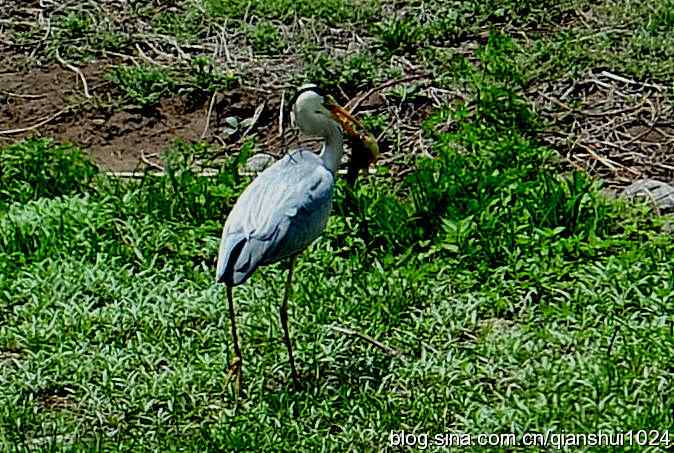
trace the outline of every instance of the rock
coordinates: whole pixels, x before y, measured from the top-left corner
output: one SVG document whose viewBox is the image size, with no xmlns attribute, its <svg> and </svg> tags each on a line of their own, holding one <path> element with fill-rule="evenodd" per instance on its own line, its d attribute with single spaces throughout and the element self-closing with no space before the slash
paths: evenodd
<svg viewBox="0 0 674 453">
<path fill-rule="evenodd" d="M 239 121 L 237 117 L 231 116 L 230 117 L 226 117 L 224 121 L 225 122 L 225 126 L 223 127 L 222 132 L 228 137 L 234 134 L 238 131 L 239 125 Z"/>
<path fill-rule="evenodd" d="M 674 187 L 666 183 L 652 179 L 643 179 L 634 182 L 622 191 L 621 196 L 632 199 L 637 197 L 645 199 L 653 203 L 656 209 L 662 212 L 674 212 Z"/>
<path fill-rule="evenodd" d="M 259 173 L 271 165 L 275 162 L 275 158 L 268 154 L 262 153 L 258 153 L 249 158 L 246 163 L 244 167 L 245 172 L 249 172 L 255 174 Z"/>
</svg>

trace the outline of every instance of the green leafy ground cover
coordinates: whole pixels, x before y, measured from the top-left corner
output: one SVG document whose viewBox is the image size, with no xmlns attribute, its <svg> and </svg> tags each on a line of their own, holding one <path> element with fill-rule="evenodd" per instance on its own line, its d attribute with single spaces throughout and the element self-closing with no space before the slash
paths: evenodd
<svg viewBox="0 0 674 453">
<path fill-rule="evenodd" d="M 215 176 L 202 176 L 190 165 L 206 145 L 181 143 L 167 150 L 165 175 L 125 181 L 104 174 L 76 147 L 33 137 L 2 147 L 0 167 L 0 446 L 15 451 L 378 451 L 388 447 L 390 432 L 583 432 L 670 429 L 673 423 L 674 351 L 674 245 L 664 226 L 669 219 L 653 215 L 648 207 L 605 198 L 599 183 L 582 172 L 561 171 L 559 154 L 537 141 L 537 132 L 547 127 L 522 97 L 522 90 L 536 77 L 566 74 L 599 64 L 618 65 L 635 76 L 664 77 L 671 72 L 671 3 L 604 2 L 584 24 L 566 28 L 564 20 L 585 4 L 564 2 L 551 10 L 534 2 L 504 1 L 489 10 L 480 2 L 450 2 L 426 15 L 394 15 L 383 1 L 353 9 L 348 2 L 330 1 L 295 7 L 295 2 L 202 2 L 185 16 L 189 2 L 176 2 L 178 9 L 155 14 L 151 2 L 137 2 L 136 13 L 181 39 L 197 41 L 208 20 L 241 20 L 242 3 L 255 10 L 258 21 L 245 35 L 260 52 L 277 52 L 284 37 L 271 24 L 288 24 L 300 17 L 326 27 L 333 23 L 363 31 L 371 46 L 349 57 L 325 57 L 306 40 L 307 76 L 344 90 L 370 86 L 393 70 L 375 63 L 394 55 L 410 55 L 453 85 L 460 85 L 466 98 L 433 111 L 423 126 L 434 156 L 410 158 L 410 172 L 399 178 L 382 165 L 350 194 L 341 182 L 327 232 L 299 259 L 290 311 L 291 331 L 305 389 L 293 391 L 277 317 L 285 273 L 281 265 L 262 269 L 236 292 L 244 357 L 245 395 L 236 400 L 226 367 L 232 354 L 223 288 L 212 282 L 222 220 L 249 179 L 239 175 L 244 156 L 232 155 Z M 232 80 L 202 60 L 203 78 L 175 69 L 116 69 L 110 76 L 129 102 L 151 104 L 178 89 L 224 90 Z M 499 28 L 468 58 L 437 47 L 438 41 L 459 40 L 486 27 Z M 103 36 L 87 31 L 100 24 L 83 15 L 65 20 L 61 36 Z M 372 337 L 400 353 L 393 356 L 339 329 L 344 327 Z M 508 28 L 534 25 L 540 31 L 532 41 L 508 35 Z M 626 28 L 634 37 L 626 47 L 613 39 Z M 330 70 L 350 78 L 335 80 Z"/>
</svg>

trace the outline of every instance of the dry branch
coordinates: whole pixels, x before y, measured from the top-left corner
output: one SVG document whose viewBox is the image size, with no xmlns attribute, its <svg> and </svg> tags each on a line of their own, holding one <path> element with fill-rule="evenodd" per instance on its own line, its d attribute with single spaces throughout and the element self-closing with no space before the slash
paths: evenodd
<svg viewBox="0 0 674 453">
<path fill-rule="evenodd" d="M 365 341 L 378 348 L 387 354 L 392 356 L 401 357 L 403 356 L 402 352 L 395 349 L 382 343 L 375 339 L 367 335 L 357 331 L 348 328 L 332 325 L 328 327 L 333 330 L 350 336 L 354 336 L 359 338 Z"/>
<path fill-rule="evenodd" d="M 21 128 L 6 130 L 0 130 L 0 135 L 10 135 L 22 133 L 31 131 L 36 129 L 50 122 L 59 117 L 65 113 L 70 110 L 70 108 L 66 108 L 46 118 L 31 126 Z"/>
<path fill-rule="evenodd" d="M 65 67 L 76 73 L 82 81 L 84 94 L 87 99 L 92 97 L 89 91 L 87 81 L 84 75 L 79 68 L 75 67 L 75 66 L 68 63 L 62 59 L 59 53 L 58 48 L 55 53 L 56 60 Z"/>
<path fill-rule="evenodd" d="M 586 169 L 607 181 L 609 186 L 620 187 L 635 177 L 654 177 L 665 180 L 674 179 L 674 173 L 667 167 L 674 166 L 674 123 L 661 120 L 672 117 L 672 107 L 665 86 L 649 83 L 641 83 L 603 70 L 578 81 L 562 81 L 558 84 L 540 87 L 529 95 L 540 108 L 536 110 L 553 125 L 541 133 L 542 139 L 569 157 L 569 162 L 577 169 L 579 160 Z"/>
<path fill-rule="evenodd" d="M 216 98 L 218 94 L 218 91 L 215 91 L 212 96 L 209 105 L 206 117 L 204 129 L 201 135 L 201 136 L 202 141 L 206 136 L 207 135 L 210 124 L 210 120 L 215 103 Z"/>
<path fill-rule="evenodd" d="M 402 78 L 388 81 L 378 86 L 374 87 L 369 90 L 364 94 L 349 101 L 345 107 L 349 112 L 353 114 L 360 106 L 363 102 L 373 94 L 377 92 L 396 85 L 413 81 L 423 79 L 429 78 L 430 76 L 426 74 L 420 74 Z"/>
</svg>

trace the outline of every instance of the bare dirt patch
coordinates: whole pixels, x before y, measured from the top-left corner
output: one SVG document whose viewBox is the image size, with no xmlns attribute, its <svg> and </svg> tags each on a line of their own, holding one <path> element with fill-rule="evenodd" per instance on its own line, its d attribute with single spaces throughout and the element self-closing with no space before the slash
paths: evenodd
<svg viewBox="0 0 674 453">
<path fill-rule="evenodd" d="M 28 137 L 47 137 L 59 142 L 71 143 L 88 151 L 95 162 L 105 170 L 121 174 L 140 170 L 149 166 L 158 168 L 162 166 L 162 153 L 179 139 L 188 142 L 204 141 L 212 143 L 219 149 L 218 156 L 236 153 L 246 139 L 254 137 L 259 150 L 280 156 L 286 148 L 299 146 L 297 134 L 286 134 L 282 137 L 280 131 L 289 132 L 288 103 L 292 91 L 282 87 L 273 90 L 257 87 L 238 87 L 227 92 L 217 92 L 210 96 L 180 95 L 163 99 L 155 108 L 143 109 L 118 103 L 119 94 L 104 75 L 113 62 L 102 61 L 79 68 L 86 79 L 91 98 L 86 99 L 79 74 L 55 64 L 44 67 L 33 67 L 28 71 L 0 73 L 0 142 L 10 143 Z M 429 105 L 411 105 L 398 105 L 392 126 L 401 122 L 400 114 L 408 121 L 421 120 L 429 114 Z M 372 113 L 390 110 L 381 97 L 373 103 L 371 95 L 360 103 L 360 110 Z M 390 138 L 380 137 L 383 151 L 391 147 Z M 410 141 L 415 147 L 421 138 L 415 136 Z M 315 145 L 315 140 L 304 140 L 300 143 Z M 284 117 L 283 126 L 278 122 L 282 113 Z"/>
<path fill-rule="evenodd" d="M 68 142 L 88 150 L 94 161 L 105 170 L 116 172 L 130 172 L 148 166 L 148 161 L 161 166 L 161 153 L 178 140 L 189 142 L 206 141 L 222 147 L 224 154 L 235 151 L 244 139 L 256 135 L 265 148 L 281 149 L 282 140 L 278 135 L 281 94 L 247 88 L 237 88 L 225 93 L 216 93 L 211 97 L 185 94 L 163 99 L 156 107 L 145 109 L 122 105 L 115 101 L 119 95 L 105 78 L 105 73 L 112 63 L 103 61 L 80 68 L 87 82 L 92 98 L 85 98 L 81 80 L 75 72 L 59 66 L 34 67 L 27 71 L 0 73 L 0 142 L 10 143 L 30 136 L 47 137 L 59 142 Z"/>
<path fill-rule="evenodd" d="M 194 107 L 182 97 L 164 100 L 154 111 L 144 111 L 137 109 L 118 109 L 109 102 L 113 94 L 103 75 L 108 64 L 91 64 L 81 69 L 87 80 L 93 99 L 84 98 L 81 81 L 75 72 L 54 65 L 44 68 L 34 68 L 27 72 L 0 74 L 0 130 L 17 130 L 17 133 L 7 133 L 0 135 L 5 141 L 12 141 L 30 136 L 45 136 L 60 142 L 69 142 L 87 149 L 98 164 L 107 169 L 117 171 L 132 170 L 142 162 L 141 155 L 158 154 L 177 139 L 194 140 L 199 138 L 204 128 L 205 114 L 198 106 Z"/>
<path fill-rule="evenodd" d="M 228 92 L 198 97 L 182 95 L 164 99 L 153 109 L 142 109 L 113 102 L 119 95 L 104 76 L 112 61 L 99 61 L 81 68 L 93 97 L 85 98 L 80 77 L 73 71 L 56 64 L 45 67 L 34 67 L 26 71 L 0 73 L 0 142 L 10 142 L 30 136 L 45 136 L 60 142 L 69 142 L 88 150 L 94 161 L 104 169 L 116 172 L 130 172 L 154 165 L 161 166 L 161 154 L 177 140 L 211 142 L 222 149 L 221 154 L 235 153 L 245 139 L 255 136 L 260 149 L 282 154 L 285 146 L 296 146 L 296 141 L 291 138 L 284 142 L 279 133 L 279 118 L 283 88 L 272 90 L 249 87 L 239 87 Z M 551 82 L 539 87 L 528 96 L 539 112 L 552 125 L 541 134 L 543 140 L 560 151 L 575 168 L 584 169 L 608 182 L 611 188 L 622 187 L 637 179 L 654 178 L 664 181 L 674 181 L 674 124 L 671 105 L 666 89 L 657 84 L 636 82 L 611 73 L 597 71 L 580 80 Z M 384 152 L 395 145 L 422 154 L 426 146 L 417 126 L 428 116 L 434 97 L 431 87 L 425 87 L 415 102 L 397 105 L 388 100 L 384 90 L 371 95 L 358 104 L 360 113 L 388 114 L 391 121 L 379 137 Z M 397 166 L 396 159 L 387 158 L 387 164 Z M 405 137 L 397 135 L 393 131 L 405 131 Z"/>
</svg>

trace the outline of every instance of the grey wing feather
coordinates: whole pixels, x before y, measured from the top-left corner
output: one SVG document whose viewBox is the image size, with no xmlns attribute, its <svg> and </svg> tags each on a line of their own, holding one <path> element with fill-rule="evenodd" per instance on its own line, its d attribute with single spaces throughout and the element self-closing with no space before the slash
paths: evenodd
<svg viewBox="0 0 674 453">
<path fill-rule="evenodd" d="M 268 264 L 298 253 L 320 235 L 325 226 L 331 207 L 334 177 L 313 152 L 301 150 L 288 155 L 264 171 L 244 190 L 227 218 L 223 230 L 218 259 L 216 281 L 231 285 L 243 284 L 259 265 Z"/>
</svg>

